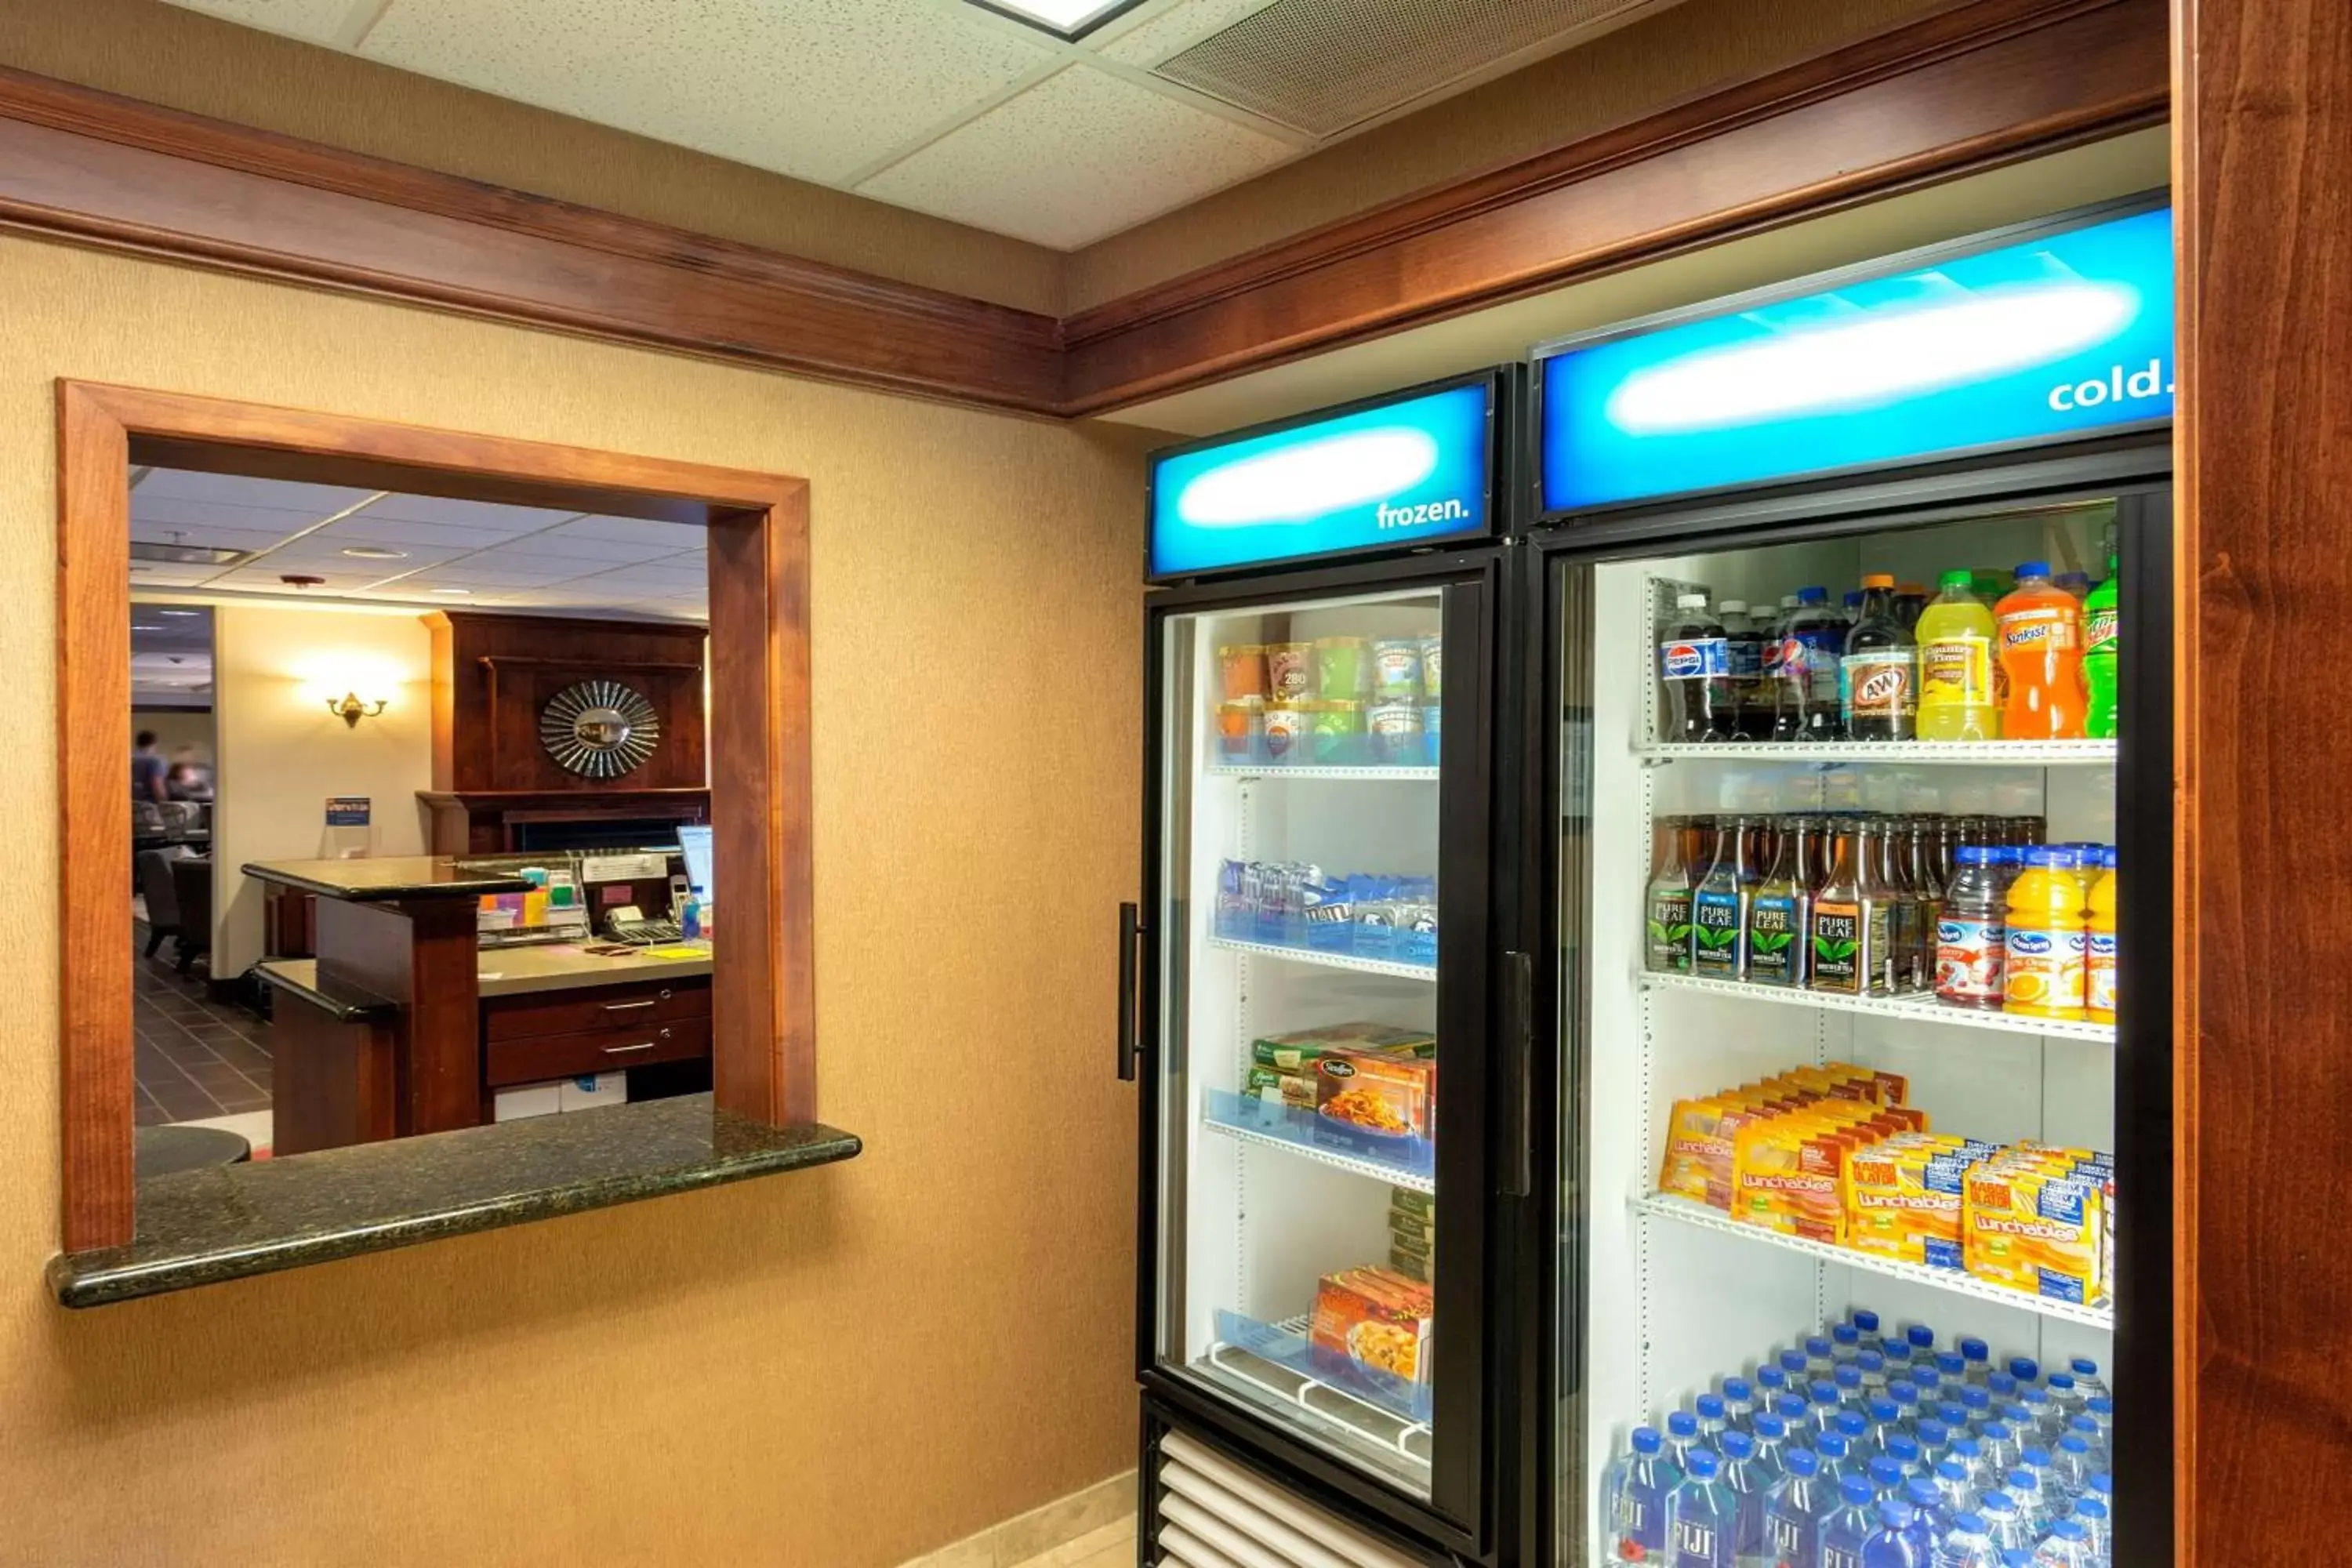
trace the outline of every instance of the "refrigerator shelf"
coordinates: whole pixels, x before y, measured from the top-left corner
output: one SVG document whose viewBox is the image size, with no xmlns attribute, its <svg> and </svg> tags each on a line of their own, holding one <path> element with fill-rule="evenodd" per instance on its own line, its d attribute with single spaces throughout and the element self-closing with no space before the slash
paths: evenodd
<svg viewBox="0 0 2352 1568">
<path fill-rule="evenodd" d="M 1441 773 L 1436 765 L 1397 766 L 1298 765 L 1272 765 L 1254 763 L 1213 764 L 1202 770 L 1209 776 L 1250 780 L 1308 779 L 1360 781 L 1437 781 Z"/>
<path fill-rule="evenodd" d="M 1346 1129 L 1329 1126 L 1313 1113 L 1291 1107 L 1269 1105 L 1223 1091 L 1212 1090 L 1202 1124 L 1244 1142 L 1272 1147 L 1359 1175 L 1424 1194 L 1435 1193 L 1434 1153 L 1431 1144 L 1418 1138 L 1399 1141 L 1399 1152 L 1391 1155 L 1348 1146 L 1352 1138 Z"/>
<path fill-rule="evenodd" d="M 1253 942 L 1212 936 L 1205 945 L 1245 955 L 1434 983 L 1437 973 L 1435 966 L 1358 957 L 1350 953 L 1331 952 L 1266 943 Z"/>
<path fill-rule="evenodd" d="M 1734 1236 L 1754 1243 L 1802 1253 L 1822 1261 L 1924 1284 L 1941 1290 L 2096 1329 L 2114 1330 L 2116 1313 L 2110 1301 L 2079 1305 L 2030 1295 L 1985 1281 L 1965 1273 L 1899 1262 L 1861 1251 L 1798 1237 L 1735 1221 L 1720 1211 L 1685 1198 L 1654 1194 L 1634 1201 L 1633 1207 L 1643 1215 Z"/>
<path fill-rule="evenodd" d="M 1634 754 L 1647 764 L 1687 759 L 1770 760 L 1792 763 L 1885 762 L 1913 763 L 2054 765 L 2115 765 L 2118 757 L 2117 742 L 2081 740 L 2039 742 L 1946 742 L 1791 743 L 1748 742 L 1717 743 L 1645 742 L 1634 745 Z"/>
<path fill-rule="evenodd" d="M 1648 989 L 1701 992 L 1772 1003 L 2019 1034 L 2061 1037 L 2113 1045 L 2116 1037 L 2115 1025 L 2046 1019 L 1998 1012 L 1973 1011 L 1919 998 L 1851 997 L 1811 991 L 1668 973 L 1644 972 L 1641 981 Z"/>
<path fill-rule="evenodd" d="M 1261 1322 L 1230 1311 L 1217 1313 L 1220 1336 L 1206 1352 L 1206 1363 L 1217 1372 L 1316 1415 L 1408 1469 L 1425 1476 L 1430 1462 L 1433 1438 L 1427 1388 L 1397 1384 L 1393 1389 L 1370 1389 L 1353 1390 L 1323 1374 L 1315 1365 L 1308 1340 L 1310 1314 L 1302 1314 L 1273 1323 Z"/>
</svg>

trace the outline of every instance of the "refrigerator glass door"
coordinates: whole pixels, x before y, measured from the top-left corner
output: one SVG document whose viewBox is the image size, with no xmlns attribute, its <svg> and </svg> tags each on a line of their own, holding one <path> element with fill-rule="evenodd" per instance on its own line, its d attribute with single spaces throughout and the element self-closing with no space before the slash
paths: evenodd
<svg viewBox="0 0 2352 1568">
<path fill-rule="evenodd" d="M 1163 616 L 1161 750 L 1159 1359 L 1162 1365 L 1416 1500 L 1433 1496 L 1433 1462 L 1441 1443 L 1436 1316 L 1441 994 L 1456 979 L 1440 962 L 1441 811 L 1454 784 L 1439 762 L 1455 710 L 1446 700 L 1449 609 L 1463 588 L 1419 588 Z"/>
<path fill-rule="evenodd" d="M 2116 883 L 2118 776 L 2130 740 L 2083 738 L 2077 652 L 2055 659 L 2059 737 L 1852 739 L 1832 678 L 1829 716 L 1806 742 L 1774 741 L 1774 712 L 1801 709 L 1802 676 L 1771 679 L 1740 648 L 1834 654 L 1851 691 L 1894 667 L 1916 700 L 1922 669 L 1939 700 L 1985 637 L 1997 667 L 2050 641 L 2074 646 L 2104 602 L 2043 597 L 2038 621 L 2011 595 L 2019 562 L 2108 579 L 2146 537 L 2162 542 L 2161 491 L 2116 500 L 1737 549 L 1562 565 L 1554 591 L 1563 638 L 1562 1037 L 1570 1083 L 1562 1167 L 1583 1244 L 1562 1261 L 1559 1563 L 1699 1561 L 1673 1552 L 1676 1519 L 1700 1531 L 1706 1510 L 1672 1494 L 1687 1449 L 1706 1448 L 1769 1488 L 1802 1447 L 1821 1472 L 1782 1520 L 1759 1502 L 1736 1511 L 1737 1561 L 1831 1564 L 1810 1524 L 1849 1473 L 1902 1509 L 1914 1477 L 1937 1494 L 1922 1531 L 1942 1537 L 1962 1511 L 1986 1520 L 1997 1547 L 2032 1551 L 2080 1524 L 2097 1555 L 2134 1499 L 2114 1489 L 2114 1417 L 2133 1396 L 2116 1382 L 2114 1233 L 2118 1190 L 2141 1175 L 2116 1166 Z M 1852 664 L 1843 624 L 1792 632 L 1783 597 L 1818 585 L 1831 611 L 1870 573 L 1926 588 L 1953 568 L 1978 569 L 1985 614 L 1953 600 L 1930 622 L 1897 602 L 1912 648 Z M 1728 601 L 1744 602 L 1759 635 L 1733 612 L 1721 665 L 1710 643 Z M 2029 679 L 1993 690 L 1959 676 L 2011 717 Z M 1698 709 L 1728 694 L 1731 707 L 1710 729 Z M 1656 1434 L 1658 1457 L 1633 1453 L 1638 1428 Z M 1959 717 L 1937 700 L 1934 728 Z"/>
</svg>

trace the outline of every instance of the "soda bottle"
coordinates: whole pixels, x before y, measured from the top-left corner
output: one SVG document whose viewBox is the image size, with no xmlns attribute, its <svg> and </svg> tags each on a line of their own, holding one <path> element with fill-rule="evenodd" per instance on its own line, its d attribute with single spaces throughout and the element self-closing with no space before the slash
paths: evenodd
<svg viewBox="0 0 2352 1568">
<path fill-rule="evenodd" d="M 2084 735 L 2089 739 L 2112 740 L 2118 734 L 2116 707 L 2118 657 L 2120 653 L 2119 599 L 2116 559 L 2109 558 L 2107 578 L 2091 591 L 2084 605 L 2085 645 L 2082 667 L 2085 695 Z"/>
<path fill-rule="evenodd" d="M 1817 585 L 1801 588 L 1794 611 L 1781 630 L 1772 688 L 1773 708 L 1771 738 L 1778 742 L 1833 741 L 1843 737 L 1837 691 L 1845 626 L 1827 605 L 1825 589 Z"/>
<path fill-rule="evenodd" d="M 1988 1533 L 1984 1519 L 1977 1511 L 1958 1512 L 1940 1546 L 1934 1568 L 2000 1568 L 2000 1553 Z"/>
<path fill-rule="evenodd" d="M 1756 1442 L 1748 1434 L 1727 1430 L 1721 1440 L 1721 1485 L 1733 1498 L 1735 1506 L 1730 1558 L 1736 1568 L 1770 1568 L 1764 1548 L 1764 1479 L 1758 1474 L 1754 1462 Z"/>
<path fill-rule="evenodd" d="M 1664 1456 L 1661 1434 L 1645 1425 L 1633 1431 L 1627 1456 L 1612 1473 L 1606 1500 L 1612 1506 L 1612 1529 L 1609 1552 L 1612 1563 L 1654 1563 L 1666 1549 L 1666 1499 L 1682 1477 Z"/>
<path fill-rule="evenodd" d="M 1837 1506 L 1822 1520 L 1820 1533 L 1819 1568 L 1863 1568 L 1863 1547 L 1878 1530 L 1874 1510 L 1874 1494 L 1868 1479 L 1850 1475 L 1840 1482 Z"/>
<path fill-rule="evenodd" d="M 2080 739 L 2084 733 L 2084 690 L 2081 667 L 2083 605 L 2074 596 L 2050 581 L 2047 563 L 2034 561 L 2018 566 L 2016 587 L 2001 599 L 1995 611 L 2001 668 L 2006 676 L 2006 698 L 2000 728 L 2004 740 Z"/>
<path fill-rule="evenodd" d="M 1654 830 L 1654 868 L 1647 893 L 1645 964 L 1653 972 L 1686 973 L 1690 970 L 1693 892 L 1689 869 L 1684 855 L 1684 821 L 1677 817 L 1660 818 Z"/>
<path fill-rule="evenodd" d="M 1969 572 L 1955 569 L 1939 576 L 1939 595 L 1919 615 L 1915 634 L 1918 649 L 1919 680 L 1916 734 L 1922 741 L 1981 742 L 1999 738 L 1999 709 L 1993 674 L 1996 626 L 1991 612 L 1972 594 Z"/>
<path fill-rule="evenodd" d="M 1842 612 L 1843 626 L 1848 631 L 1859 620 L 1865 595 L 1863 590 L 1858 589 L 1845 593 L 1842 604 Z"/>
<path fill-rule="evenodd" d="M 1893 577 L 1885 574 L 1866 574 L 1860 616 L 1847 634 L 1841 664 L 1841 710 L 1849 740 L 1908 742 L 1916 731 L 1917 659 L 1916 644 L 1893 605 Z"/>
<path fill-rule="evenodd" d="M 2055 585 L 2066 591 L 2080 602 L 2085 599 L 2092 590 L 2090 580 L 2086 573 L 2079 571 L 2071 571 L 2058 574 L 2054 581 Z"/>
<path fill-rule="evenodd" d="M 1913 631 L 1916 639 L 1916 623 L 1932 597 L 1924 584 L 1915 582 L 1903 582 L 1896 586 L 1894 598 L 1895 606 L 1906 629 Z"/>
<path fill-rule="evenodd" d="M 1879 1506 L 1879 1526 L 1865 1539 L 1860 1557 L 1862 1568 L 1932 1568 L 1919 1554 L 1914 1531 L 1914 1511 L 1907 1502 L 1895 1499 L 1884 1501 Z"/>
<path fill-rule="evenodd" d="M 1662 740 L 1678 742 L 1720 742 L 1737 740 L 1737 694 L 1731 676 L 1729 647 L 1724 626 L 1708 612 L 1706 594 L 1687 593 L 1676 595 L 1675 622 L 1666 631 L 1660 643 Z"/>
<path fill-rule="evenodd" d="M 1748 978 L 1755 983 L 1792 987 L 1804 986 L 1809 977 L 1807 936 L 1810 930 L 1812 897 L 1803 859 L 1810 824 L 1801 818 L 1784 819 L 1770 868 L 1754 889 L 1748 907 Z M 1852 1333 L 1851 1325 L 1839 1325 Z"/>
<path fill-rule="evenodd" d="M 2055 1019 L 2085 1018 L 2086 898 L 2075 873 L 2075 852 L 2068 848 L 2042 846 L 2026 849 L 2025 869 L 2010 888 L 2006 921 L 2003 1007 L 2006 1012 Z"/>
<path fill-rule="evenodd" d="M 1882 994 L 1890 935 L 1890 910 L 1861 825 L 1849 820 L 1839 824 L 1831 869 L 1813 902 L 1811 942 L 1811 990 L 1853 995 Z"/>
<path fill-rule="evenodd" d="M 1761 686 L 1764 633 L 1760 625 L 1750 620 L 1747 601 L 1727 598 L 1717 606 L 1725 630 L 1729 669 L 1735 690 L 1734 727 L 1740 739 L 1766 739 L 1765 733 L 1755 728 Z"/>
<path fill-rule="evenodd" d="M 2117 944 L 2118 893 L 2116 852 L 2111 846 L 2100 851 L 2100 866 L 2087 895 L 2086 964 L 2086 1016 L 2094 1022 L 2114 1025 L 2117 1017 Z"/>
<path fill-rule="evenodd" d="M 1936 992 L 1938 999 L 1949 1005 L 1982 1011 L 2000 1010 L 2004 1000 L 2003 975 L 2007 903 L 1993 862 L 1997 850 L 1971 846 L 1957 851 L 1958 867 L 1947 890 L 1937 928 Z M 1963 1341 L 1961 1355 L 1968 1359 L 1970 1342 L 1982 1352 L 1982 1342 Z M 1972 1368 L 1982 1364 L 1981 1354 L 1966 1363 Z"/>
<path fill-rule="evenodd" d="M 1748 960 L 1746 940 L 1755 873 L 1747 858 L 1750 819 L 1733 816 L 1719 819 L 1714 860 L 1691 894 L 1691 973 L 1719 979 L 1740 980 L 1747 978 Z"/>
<path fill-rule="evenodd" d="M 1828 1490 L 1819 1475 L 1820 1458 L 1811 1449 L 1792 1448 L 1784 1455 L 1785 1476 L 1766 1492 L 1764 1517 L 1766 1544 L 1773 1568 L 1814 1568 L 1820 1559 L 1821 1523 L 1832 1509 Z"/>
<path fill-rule="evenodd" d="M 1732 1547 L 1738 1519 L 1738 1502 L 1720 1479 L 1720 1458 L 1712 1449 L 1696 1447 L 1689 1450 L 1685 1473 L 1668 1497 L 1666 1507 L 1668 1551 L 1665 1561 L 1669 1568 L 1736 1568 Z"/>
</svg>

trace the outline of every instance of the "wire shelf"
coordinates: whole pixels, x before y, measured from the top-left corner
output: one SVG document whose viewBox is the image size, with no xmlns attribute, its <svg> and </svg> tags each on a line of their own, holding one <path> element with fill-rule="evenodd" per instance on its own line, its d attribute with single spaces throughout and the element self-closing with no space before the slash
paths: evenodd
<svg viewBox="0 0 2352 1568">
<path fill-rule="evenodd" d="M 1433 983 L 1438 975 L 1434 964 L 1417 964 L 1360 957 L 1353 954 L 1241 941 L 1213 936 L 1207 945 L 1245 955 Z"/>
<path fill-rule="evenodd" d="M 1640 742 L 1633 747 L 1634 754 L 1647 763 L 1683 760 L 1769 760 L 1793 763 L 1873 762 L 1983 765 L 2115 765 L 2118 757 L 2117 742 L 2076 740 L 2040 742 L 1743 742 L 1715 743 L 1675 742 Z"/>
<path fill-rule="evenodd" d="M 1220 1330 L 1237 1329 L 1259 1342 L 1255 1347 L 1221 1337 L 1203 1357 L 1208 1368 L 1322 1419 L 1425 1481 L 1433 1433 L 1430 1420 L 1412 1418 L 1316 1373 L 1303 1364 L 1311 1316 L 1303 1314 L 1273 1323 L 1259 1323 L 1233 1313 L 1219 1312 Z"/>
<path fill-rule="evenodd" d="M 1211 765 L 1203 771 L 1210 776 L 1253 780 L 1307 779 L 1360 782 L 1398 781 L 1437 782 L 1441 771 L 1434 765 L 1397 766 L 1278 765 L 1238 763 Z"/>
<path fill-rule="evenodd" d="M 1262 1107 L 1241 1097 L 1214 1092 L 1202 1121 L 1205 1126 L 1241 1142 L 1272 1148 L 1383 1183 L 1425 1194 L 1434 1194 L 1433 1151 L 1418 1138 L 1403 1141 L 1405 1151 L 1392 1160 L 1349 1149 L 1335 1141 L 1346 1137 L 1344 1130 L 1326 1130 L 1315 1125 L 1314 1113 L 1276 1107 Z"/>
<path fill-rule="evenodd" d="M 1671 973 L 1647 972 L 1641 978 L 1645 987 L 1655 990 L 1700 992 L 1769 1003 L 2016 1034 L 2069 1038 L 2113 1046 L 2117 1037 L 2115 1025 L 2042 1018 L 1997 1011 L 1980 1011 L 1948 1005 L 1925 997 L 1863 997 Z"/>
</svg>

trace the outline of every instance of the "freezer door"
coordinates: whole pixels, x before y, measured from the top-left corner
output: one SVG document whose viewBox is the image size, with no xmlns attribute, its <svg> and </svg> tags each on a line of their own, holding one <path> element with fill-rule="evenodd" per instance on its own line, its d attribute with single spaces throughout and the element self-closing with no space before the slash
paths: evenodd
<svg viewBox="0 0 2352 1568">
<path fill-rule="evenodd" d="M 1157 1001 L 1147 1123 L 1146 1364 L 1381 1496 L 1451 1521 L 1456 1540 L 1476 1528 L 1485 1398 L 1483 1295 L 1489 789 L 1486 696 L 1491 665 L 1491 565 L 1458 576 L 1170 606 L 1154 615 L 1156 833 L 1150 991 Z"/>
</svg>

